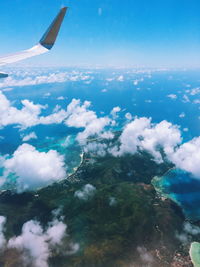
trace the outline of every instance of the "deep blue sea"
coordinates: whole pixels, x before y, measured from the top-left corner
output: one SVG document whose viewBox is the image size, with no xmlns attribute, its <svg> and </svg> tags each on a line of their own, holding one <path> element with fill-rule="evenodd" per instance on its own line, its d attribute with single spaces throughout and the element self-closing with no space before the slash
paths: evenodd
<svg viewBox="0 0 200 267">
<path fill-rule="evenodd" d="M 119 114 L 119 128 L 123 127 L 125 120 L 125 113 L 130 112 L 132 116 L 147 117 L 151 117 L 153 122 L 157 123 L 163 120 L 167 120 L 175 124 L 179 125 L 185 142 L 195 137 L 200 135 L 200 70 L 152 70 L 114 69 L 87 69 L 53 68 L 51 69 L 34 69 L 10 70 L 11 79 L 15 80 L 6 83 L 0 80 L 0 89 L 13 105 L 18 108 L 22 107 L 21 100 L 27 99 L 35 103 L 48 106 L 41 114 L 46 115 L 51 114 L 56 105 L 60 105 L 64 110 L 74 97 L 83 101 L 87 100 L 92 102 L 91 109 L 101 116 L 109 114 L 113 107 L 119 106 L 122 110 Z M 21 133 L 24 135 L 34 131 L 39 138 L 31 140 L 28 143 L 35 146 L 38 150 L 47 151 L 50 149 L 55 149 L 60 153 L 65 155 L 65 159 L 69 167 L 69 173 L 79 164 L 81 150 L 74 140 L 79 130 L 74 128 L 70 128 L 63 124 L 56 125 L 41 125 L 33 127 L 20 131 L 16 125 L 8 126 L 0 130 L 0 151 L 1 155 L 12 154 L 22 142 Z M 169 195 L 179 203 L 189 218 L 194 219 L 200 219 L 200 180 L 194 179 L 188 174 L 180 171 L 173 171 L 168 177 L 164 176 L 162 186 L 164 193 Z M 57 74 L 65 72 L 73 76 L 77 73 L 82 76 L 89 76 L 85 79 L 69 79 L 57 82 L 46 81 L 31 86 L 28 81 L 24 81 L 23 86 L 17 82 L 28 77 L 34 80 L 39 75 L 47 76 L 51 73 Z M 69 144 L 63 147 L 66 138 L 68 138 Z"/>
</svg>

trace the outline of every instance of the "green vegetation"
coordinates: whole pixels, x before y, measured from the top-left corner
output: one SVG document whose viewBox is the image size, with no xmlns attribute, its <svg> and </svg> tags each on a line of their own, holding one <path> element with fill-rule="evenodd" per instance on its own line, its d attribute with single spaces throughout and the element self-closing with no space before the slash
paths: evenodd
<svg viewBox="0 0 200 267">
<path fill-rule="evenodd" d="M 127 266 L 133 262 L 138 263 L 136 266 L 141 266 L 142 262 L 137 251 L 137 246 L 144 246 L 149 251 L 151 251 L 154 258 L 154 266 L 169 266 L 172 260 L 174 252 L 180 244 L 175 237 L 175 232 L 181 229 L 184 218 L 179 208 L 169 200 L 163 201 L 157 197 L 156 193 L 151 184 L 151 179 L 156 175 L 160 175 L 166 172 L 171 166 L 165 163 L 159 165 L 152 161 L 148 154 L 129 156 L 115 158 L 111 156 L 99 157 L 92 157 L 88 153 L 84 158 L 83 164 L 79 168 L 75 174 L 68 180 L 58 183 L 52 185 L 35 192 L 16 194 L 10 191 L 5 192 L 0 195 L 0 214 L 7 217 L 7 225 L 6 238 L 20 234 L 22 225 L 29 220 L 36 219 L 45 227 L 52 218 L 52 211 L 60 207 L 64 216 L 64 220 L 68 227 L 69 238 L 75 242 L 80 243 L 80 249 L 78 253 L 74 255 L 67 255 L 55 253 L 50 260 L 50 266 L 100 266 Z M 87 200 L 79 199 L 74 195 L 77 190 L 81 190 L 85 184 L 91 184 L 96 188 L 94 196 L 90 196 Z M 159 257 L 156 256 L 157 249 L 159 252 Z"/>
</svg>

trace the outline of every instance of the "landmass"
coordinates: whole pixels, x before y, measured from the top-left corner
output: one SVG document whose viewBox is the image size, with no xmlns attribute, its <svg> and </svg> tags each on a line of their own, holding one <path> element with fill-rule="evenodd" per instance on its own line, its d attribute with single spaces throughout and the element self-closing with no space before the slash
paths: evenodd
<svg viewBox="0 0 200 267">
<path fill-rule="evenodd" d="M 5 235 L 7 239 L 21 234 L 23 223 L 33 219 L 39 221 L 44 228 L 52 219 L 52 210 L 60 209 L 65 223 L 67 224 L 68 237 L 65 242 L 64 250 L 72 241 L 80 245 L 77 253 L 62 253 L 58 250 L 53 251 L 49 259 L 49 266 L 58 266 L 62 267 L 69 266 L 122 267 L 130 266 L 139 267 L 143 266 L 164 267 L 186 267 L 193 266 L 189 256 L 189 244 L 185 245 L 177 238 L 177 233 L 181 233 L 185 217 L 180 207 L 168 198 L 162 198 L 156 191 L 151 183 L 152 179 L 156 176 L 161 176 L 173 167 L 168 161 L 161 164 L 156 163 L 150 155 L 144 152 L 133 155 L 126 155 L 119 157 L 114 157 L 110 155 L 100 156 L 85 152 L 81 164 L 73 174 L 65 180 L 34 192 L 27 192 L 19 194 L 10 190 L 0 192 L 0 214 L 7 218 Z M 12 249 L 7 249 L 1 252 L 0 266 L 25 266 L 23 262 L 19 251 Z M 84 197 L 77 194 L 88 184 L 93 189 L 93 193 Z"/>
</svg>

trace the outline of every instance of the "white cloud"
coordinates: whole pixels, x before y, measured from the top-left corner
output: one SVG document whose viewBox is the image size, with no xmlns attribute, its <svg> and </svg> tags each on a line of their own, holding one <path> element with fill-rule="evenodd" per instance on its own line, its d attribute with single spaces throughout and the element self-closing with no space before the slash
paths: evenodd
<svg viewBox="0 0 200 267">
<path fill-rule="evenodd" d="M 179 116 L 180 118 L 184 118 L 185 117 L 185 113 L 183 111 Z"/>
<path fill-rule="evenodd" d="M 101 134 L 104 128 L 111 123 L 111 120 L 107 117 L 102 117 L 98 118 L 95 112 L 88 109 L 91 105 L 90 101 L 85 101 L 82 105 L 80 100 L 74 99 L 73 99 L 71 103 L 68 105 L 67 110 L 67 119 L 65 120 L 65 124 L 70 127 L 83 128 L 84 128 L 84 131 L 79 133 L 77 137 L 77 140 L 82 144 L 84 144 L 89 136 L 93 136 L 96 135 Z"/>
<path fill-rule="evenodd" d="M 130 114 L 129 112 L 125 114 L 125 118 L 128 120 L 132 120 L 132 117 L 131 112 Z"/>
<path fill-rule="evenodd" d="M 66 225 L 62 222 L 57 221 L 59 220 L 55 220 L 50 223 L 48 229 L 44 231 L 39 222 L 32 220 L 25 223 L 22 228 L 22 234 L 19 236 L 11 238 L 8 242 L 7 248 L 14 248 L 22 252 L 24 262 L 29 265 L 33 263 L 35 267 L 48 267 L 48 259 L 51 255 L 51 248 L 61 244 L 63 239 L 66 234 Z"/>
<path fill-rule="evenodd" d="M 27 86 L 43 84 L 56 83 L 61 83 L 69 81 L 74 81 L 72 82 L 81 81 L 86 81 L 90 79 L 92 79 L 92 77 L 85 72 L 80 71 L 76 71 L 66 72 L 68 71 L 60 72 L 51 72 L 51 71 L 47 73 L 37 72 L 31 71 L 27 72 L 23 72 L 21 69 L 21 72 L 15 72 L 11 73 L 9 77 L 0 82 L 0 88 L 12 87 L 21 86 Z"/>
<path fill-rule="evenodd" d="M 200 233 L 200 227 L 194 225 L 189 222 L 185 222 L 184 225 L 184 231 L 188 233 L 188 234 L 195 235 L 199 235 Z"/>
<path fill-rule="evenodd" d="M 58 151 L 51 150 L 47 152 L 41 152 L 37 151 L 34 147 L 28 144 L 23 144 L 16 150 L 11 158 L 4 161 L 4 166 L 6 169 L 6 173 L 15 173 L 18 178 L 17 181 L 17 187 L 18 191 L 31 190 L 51 183 L 57 181 L 66 177 L 66 173 L 64 165 L 64 157 L 56 152 Z"/>
<path fill-rule="evenodd" d="M 0 216 L 0 250 L 4 248 L 6 244 L 6 240 L 4 235 L 4 231 L 6 220 L 6 218 L 4 216 Z"/>
<path fill-rule="evenodd" d="M 117 81 L 123 82 L 124 81 L 124 77 L 125 76 L 121 75 L 117 78 Z"/>
<path fill-rule="evenodd" d="M 22 105 L 23 105 L 21 110 L 16 108 L 12 106 L 9 100 L 0 91 L 0 125 L 1 127 L 6 126 L 12 124 L 16 124 L 20 125 L 24 127 L 29 127 L 37 124 L 38 122 L 38 115 L 42 112 L 40 111 L 46 107 L 38 104 L 39 105 L 37 105 L 32 102 L 28 100 L 25 100 L 21 101 Z"/>
<path fill-rule="evenodd" d="M 195 104 L 200 104 L 200 100 L 198 99 L 196 99 L 192 102 Z"/>
<path fill-rule="evenodd" d="M 66 99 L 62 96 L 57 97 L 57 100 L 62 100 Z"/>
<path fill-rule="evenodd" d="M 22 140 L 24 142 L 26 142 L 32 139 L 37 139 L 37 134 L 36 136 L 35 132 L 31 132 L 30 134 L 24 136 Z"/>
<path fill-rule="evenodd" d="M 113 118 L 116 119 L 118 116 L 117 112 L 118 114 L 121 110 L 122 109 L 118 106 L 116 107 L 114 107 L 110 113 Z"/>
<path fill-rule="evenodd" d="M 133 83 L 136 87 L 139 83 L 139 82 L 143 82 L 144 80 L 144 78 L 138 78 L 140 79 L 135 79 L 133 82 Z"/>
<path fill-rule="evenodd" d="M 84 152 L 86 153 L 91 152 L 89 153 L 94 153 L 94 154 L 102 157 L 106 155 L 107 149 L 107 145 L 105 144 L 100 143 L 96 142 L 90 142 L 84 146 Z"/>
<path fill-rule="evenodd" d="M 0 92 L 0 127 L 3 127 L 9 125 L 16 124 L 25 129 L 26 128 L 40 124 L 48 124 L 61 123 L 65 120 L 67 116 L 67 112 L 65 110 L 57 108 L 52 114 L 45 116 L 41 116 L 42 109 L 44 109 L 47 107 L 39 104 L 35 104 L 32 102 L 28 100 L 23 100 L 21 101 L 22 105 L 22 109 L 18 109 L 12 106 L 10 102 L 2 92 Z"/>
<path fill-rule="evenodd" d="M 90 198 L 94 196 L 96 189 L 93 185 L 89 184 L 86 184 L 82 189 L 75 192 L 74 196 L 80 199 L 81 200 L 87 201 Z"/>
<path fill-rule="evenodd" d="M 0 249 L 4 250 L 13 248 L 18 250 L 25 265 L 26 266 L 44 267 L 48 267 L 48 258 L 57 252 L 63 252 L 67 255 L 71 255 L 76 253 L 79 249 L 79 244 L 73 242 L 66 239 L 68 235 L 66 231 L 68 227 L 63 222 L 63 216 L 60 216 L 60 209 L 59 209 L 52 212 L 53 216 L 53 219 L 44 229 L 38 221 L 34 220 L 27 221 L 22 227 L 21 235 L 12 237 L 8 240 L 6 240 L 3 233 L 5 228 L 6 218 L 0 215 Z M 67 249 L 65 248 L 67 243 Z"/>
<path fill-rule="evenodd" d="M 200 159 L 200 137 L 196 138 L 195 138 L 188 142 L 181 145 L 175 152 L 168 155 L 169 159 L 179 168 L 189 172 L 193 174 L 195 177 L 200 178 L 200 163 L 199 165 Z"/>
<path fill-rule="evenodd" d="M 185 103 L 189 103 L 190 101 L 189 97 L 185 94 L 184 93 L 182 102 Z"/>
<path fill-rule="evenodd" d="M 160 148 L 162 148 L 166 155 L 173 152 L 176 146 L 181 143 L 181 135 L 178 126 L 172 124 L 166 121 L 162 121 L 161 123 L 157 124 L 152 124 L 151 119 L 143 117 L 145 118 L 137 118 L 133 121 L 127 124 L 124 129 L 120 137 L 120 145 L 119 150 L 114 149 L 110 151 L 115 155 L 121 155 L 125 153 L 135 154 L 139 150 L 145 150 L 151 153 L 158 162 L 162 162 L 162 157 L 160 152 Z"/>
<path fill-rule="evenodd" d="M 190 130 L 187 128 L 183 128 L 184 133 L 185 132 L 188 132 Z"/>
<path fill-rule="evenodd" d="M 85 101 L 81 106 L 81 102 L 80 99 L 73 99 L 71 103 L 68 105 L 67 110 L 67 116 L 68 116 L 65 122 L 67 126 L 79 128 L 84 127 L 90 123 L 91 121 L 96 120 L 97 117 L 94 111 L 89 110 L 87 109 L 91 106 L 91 102 L 87 101 Z"/>
<path fill-rule="evenodd" d="M 190 95 L 194 96 L 195 95 L 196 95 L 200 93 L 200 89 L 198 86 L 197 88 L 193 88 L 190 92 Z"/>
<path fill-rule="evenodd" d="M 171 94 L 167 95 L 167 97 L 172 99 L 173 100 L 177 99 L 177 95 L 175 94 Z"/>
<path fill-rule="evenodd" d="M 78 134 L 77 139 L 81 144 L 85 144 L 86 140 L 87 142 L 88 137 L 98 135 L 102 133 L 105 127 L 109 125 L 111 122 L 111 120 L 107 117 L 103 117 L 101 118 L 97 118 L 92 121 L 86 126 L 84 131 Z"/>
</svg>

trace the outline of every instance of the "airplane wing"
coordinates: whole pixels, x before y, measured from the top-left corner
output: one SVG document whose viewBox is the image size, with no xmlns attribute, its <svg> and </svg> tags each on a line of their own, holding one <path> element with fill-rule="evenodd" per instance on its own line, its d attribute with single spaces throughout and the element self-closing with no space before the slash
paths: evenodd
<svg viewBox="0 0 200 267">
<path fill-rule="evenodd" d="M 53 46 L 55 42 L 67 10 L 67 7 L 63 7 L 58 14 L 41 39 L 38 44 L 29 49 L 19 52 L 4 56 L 0 56 L 0 66 L 19 61 L 38 55 L 48 52 Z M 8 76 L 8 75 L 4 73 L 0 73 L 0 78 L 4 78 Z"/>
</svg>

